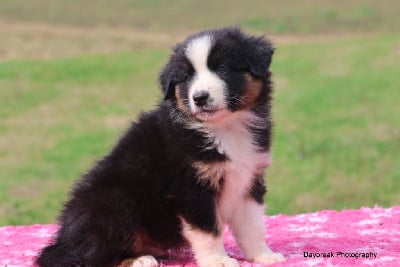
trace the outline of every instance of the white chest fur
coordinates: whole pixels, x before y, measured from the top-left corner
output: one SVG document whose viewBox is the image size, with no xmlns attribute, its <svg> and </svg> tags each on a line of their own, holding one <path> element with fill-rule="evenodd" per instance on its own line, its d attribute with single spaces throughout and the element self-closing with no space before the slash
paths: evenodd
<svg viewBox="0 0 400 267">
<path fill-rule="evenodd" d="M 244 121 L 240 120 L 240 123 L 236 122 L 215 130 L 214 135 L 215 139 L 214 144 L 220 152 L 226 155 L 229 159 L 223 166 L 225 176 L 223 186 L 217 207 L 218 213 L 223 222 L 229 223 L 233 212 L 244 199 L 249 197 L 249 191 L 255 176 L 261 174 L 268 165 L 270 160 L 268 151 L 261 153 L 257 151 L 256 147 L 253 143 L 252 135 Z"/>
</svg>

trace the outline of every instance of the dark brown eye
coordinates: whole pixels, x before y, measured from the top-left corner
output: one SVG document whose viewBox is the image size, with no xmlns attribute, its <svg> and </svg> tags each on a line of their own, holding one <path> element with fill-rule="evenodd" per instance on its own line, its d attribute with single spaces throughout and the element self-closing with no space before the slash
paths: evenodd
<svg viewBox="0 0 400 267">
<path fill-rule="evenodd" d="M 191 76 L 187 73 L 182 73 L 178 75 L 177 76 L 177 81 L 179 82 L 183 82 L 189 79 L 190 77 Z"/>
<path fill-rule="evenodd" d="M 216 72 L 219 74 L 223 74 L 221 75 L 227 74 L 229 70 L 227 66 L 222 64 L 223 65 L 219 65 L 216 69 Z"/>
</svg>

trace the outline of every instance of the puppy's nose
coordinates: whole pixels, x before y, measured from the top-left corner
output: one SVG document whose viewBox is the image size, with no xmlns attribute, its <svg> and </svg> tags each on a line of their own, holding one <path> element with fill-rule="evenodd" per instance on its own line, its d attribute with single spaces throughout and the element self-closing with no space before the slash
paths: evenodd
<svg viewBox="0 0 400 267">
<path fill-rule="evenodd" d="M 195 92 L 193 95 L 193 99 L 195 104 L 200 107 L 204 106 L 206 104 L 209 97 L 209 93 L 206 91 L 202 90 L 202 91 Z"/>
</svg>

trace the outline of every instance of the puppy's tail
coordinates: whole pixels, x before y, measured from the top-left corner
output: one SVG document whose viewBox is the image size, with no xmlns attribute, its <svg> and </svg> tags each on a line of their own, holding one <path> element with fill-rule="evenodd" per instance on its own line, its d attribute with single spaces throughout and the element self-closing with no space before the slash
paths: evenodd
<svg viewBox="0 0 400 267">
<path fill-rule="evenodd" d="M 40 267 L 65 267 L 80 266 L 80 260 L 77 256 L 72 254 L 72 250 L 56 244 L 53 245 L 50 245 L 44 248 L 39 255 L 36 260 L 36 265 Z"/>
</svg>

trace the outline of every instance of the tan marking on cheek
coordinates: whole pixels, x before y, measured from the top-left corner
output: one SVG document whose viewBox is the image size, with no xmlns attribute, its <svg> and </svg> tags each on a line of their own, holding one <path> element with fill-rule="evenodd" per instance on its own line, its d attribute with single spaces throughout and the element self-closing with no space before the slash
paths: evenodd
<svg viewBox="0 0 400 267">
<path fill-rule="evenodd" d="M 242 96 L 242 107 L 245 108 L 250 108 L 254 106 L 256 101 L 256 100 L 260 94 L 263 86 L 262 85 L 262 81 L 251 76 L 250 74 L 246 73 L 244 76 L 246 81 L 244 94 Z"/>
<path fill-rule="evenodd" d="M 175 88 L 175 94 L 177 106 L 179 109 L 185 112 L 188 112 L 188 110 L 185 104 L 184 103 L 183 99 L 181 95 L 181 89 L 179 85 L 176 85 Z"/>
<path fill-rule="evenodd" d="M 196 170 L 198 174 L 201 181 L 208 182 L 215 188 L 217 189 L 221 186 L 222 180 L 225 174 L 224 164 L 222 163 L 207 163 L 199 161 L 193 163 L 193 166 Z"/>
</svg>

